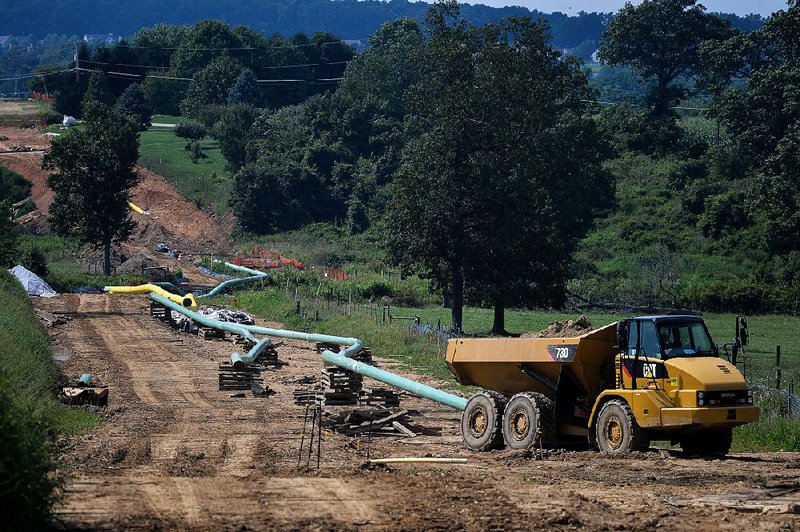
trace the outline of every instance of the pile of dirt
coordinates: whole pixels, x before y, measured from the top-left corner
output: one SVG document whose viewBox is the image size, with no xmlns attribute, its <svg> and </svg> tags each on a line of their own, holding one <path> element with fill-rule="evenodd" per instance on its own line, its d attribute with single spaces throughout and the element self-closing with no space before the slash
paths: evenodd
<svg viewBox="0 0 800 532">
<path fill-rule="evenodd" d="M 591 323 L 585 315 L 582 315 L 574 320 L 569 320 L 557 321 L 552 324 L 543 330 L 538 332 L 529 332 L 521 335 L 522 338 L 567 338 L 579 336 L 593 330 L 594 328 Z"/>
<path fill-rule="evenodd" d="M 178 191 L 162 177 L 143 167 L 137 165 L 136 170 L 141 179 L 139 184 L 132 192 L 132 202 L 151 212 L 149 216 L 134 215 L 134 219 L 139 223 L 151 221 L 167 230 L 162 232 L 153 227 L 139 235 L 146 245 L 161 241 L 167 242 L 174 250 L 179 247 L 212 251 L 220 251 L 229 241 L 233 225 L 231 220 L 219 222 L 191 202 L 182 197 Z"/>
<path fill-rule="evenodd" d="M 161 266 L 153 258 L 140 251 L 118 266 L 116 270 L 118 274 L 122 273 L 137 274 L 143 273 L 143 268 L 151 268 Z"/>
</svg>

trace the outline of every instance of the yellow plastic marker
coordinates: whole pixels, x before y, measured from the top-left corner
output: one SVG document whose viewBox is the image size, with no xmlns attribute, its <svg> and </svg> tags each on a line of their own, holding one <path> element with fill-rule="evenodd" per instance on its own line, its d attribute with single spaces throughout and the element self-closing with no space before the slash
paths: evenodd
<svg viewBox="0 0 800 532">
<path fill-rule="evenodd" d="M 197 303 L 194 295 L 191 292 L 183 296 L 170 293 L 159 286 L 152 284 L 145 284 L 136 286 L 105 286 L 103 291 L 114 294 L 136 294 L 153 292 L 174 302 L 186 308 L 193 310 L 197 310 Z"/>
</svg>

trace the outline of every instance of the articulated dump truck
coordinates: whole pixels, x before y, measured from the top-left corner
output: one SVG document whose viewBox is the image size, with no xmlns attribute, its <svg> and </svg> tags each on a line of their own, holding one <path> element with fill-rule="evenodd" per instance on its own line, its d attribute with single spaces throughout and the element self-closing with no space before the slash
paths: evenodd
<svg viewBox="0 0 800 532">
<path fill-rule="evenodd" d="M 478 452 L 496 448 L 526 449 L 573 443 L 588 442 L 603 451 L 616 452 L 646 449 L 652 440 L 668 440 L 690 453 L 728 453 L 734 426 L 758 420 L 759 410 L 753 403 L 753 394 L 735 365 L 722 359 L 702 319 L 694 316 L 649 316 L 629 319 L 571 338 L 451 339 L 448 344 L 446 360 L 451 371 L 461 384 L 478 386 L 484 389 L 471 397 L 462 415 L 461 430 L 467 447 Z"/>
</svg>

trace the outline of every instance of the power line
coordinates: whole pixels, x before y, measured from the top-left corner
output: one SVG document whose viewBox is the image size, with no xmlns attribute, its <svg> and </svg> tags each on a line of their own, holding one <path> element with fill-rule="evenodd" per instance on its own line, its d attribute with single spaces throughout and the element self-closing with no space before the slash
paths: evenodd
<svg viewBox="0 0 800 532">
<path fill-rule="evenodd" d="M 287 69 L 294 68 L 302 68 L 335 65 L 348 64 L 352 61 L 335 61 L 334 62 L 295 64 L 260 67 L 259 70 Z M 79 63 L 87 63 L 99 65 L 117 66 L 137 68 L 170 70 L 173 67 L 166 66 L 146 65 L 121 63 L 103 62 L 83 59 L 79 59 Z"/>
<path fill-rule="evenodd" d="M 332 41 L 321 43 L 293 44 L 277 45 L 257 47 L 179 47 L 140 46 L 116 43 L 115 46 L 121 48 L 156 50 L 170 50 L 201 51 L 235 51 L 258 50 L 272 49 L 277 50 L 289 48 L 323 47 L 333 45 L 341 45 L 350 46 L 342 40 L 338 41 Z"/>
<path fill-rule="evenodd" d="M 73 71 L 73 68 L 67 68 L 55 71 L 47 72 L 31 72 L 24 74 L 8 77 L 4 77 L 0 78 L 0 81 L 7 81 L 27 79 L 38 77 L 42 77 L 54 75 Z"/>
</svg>

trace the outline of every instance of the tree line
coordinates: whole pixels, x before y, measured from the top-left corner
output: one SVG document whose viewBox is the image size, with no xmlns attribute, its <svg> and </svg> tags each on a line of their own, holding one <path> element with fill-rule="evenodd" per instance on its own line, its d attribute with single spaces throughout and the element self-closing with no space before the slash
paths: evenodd
<svg viewBox="0 0 800 532">
<path fill-rule="evenodd" d="M 612 106 L 598 111 L 586 72 L 579 61 L 552 48 L 546 24 L 523 17 L 477 26 L 468 22 L 455 2 L 440 2 L 430 9 L 423 24 L 407 18 L 384 24 L 359 55 L 350 55 L 340 85 L 292 96 L 297 103 L 269 103 L 257 81 L 266 69 L 259 54 L 246 63 L 212 56 L 199 39 L 235 37 L 245 32 L 210 20 L 188 29 L 161 27 L 138 38 L 184 33 L 175 49 L 143 48 L 144 52 L 163 54 L 162 64 L 195 80 L 178 106 L 202 128 L 183 127 L 187 140 L 209 131 L 219 143 L 235 183 L 230 204 L 242 233 L 264 234 L 298 228 L 312 222 L 341 221 L 348 234 L 379 234 L 388 255 L 407 272 L 428 277 L 450 303 L 458 329 L 463 301 L 496 308 L 495 332 L 503 332 L 503 310 L 509 306 L 561 306 L 569 293 L 588 298 L 631 289 L 625 274 L 598 269 L 607 250 L 590 259 L 591 243 L 599 241 L 634 256 L 652 288 L 645 303 L 710 306 L 728 297 L 743 307 L 770 300 L 764 311 L 798 297 L 797 192 L 794 159 L 796 119 L 792 106 L 796 64 L 797 3 L 774 15 L 755 31 L 741 31 L 689 0 L 647 0 L 638 6 L 626 6 L 610 23 L 602 39 L 601 56 L 609 64 L 627 67 L 646 90 L 637 106 Z M 727 280 L 716 276 L 698 285 L 681 286 L 673 280 L 680 257 L 690 252 L 750 260 L 760 265 L 745 277 Z M 688 132 L 675 105 L 700 95 L 713 103 L 709 116 L 719 121 L 720 133 L 704 137 Z M 641 188 L 630 176 L 630 161 L 652 165 L 651 185 L 641 190 L 643 200 L 655 202 L 650 212 L 626 217 L 618 202 Z M 583 240 L 596 224 L 613 230 Z M 319 53 L 318 45 L 289 48 Z M 326 34 L 322 43 L 340 43 Z"/>
</svg>

